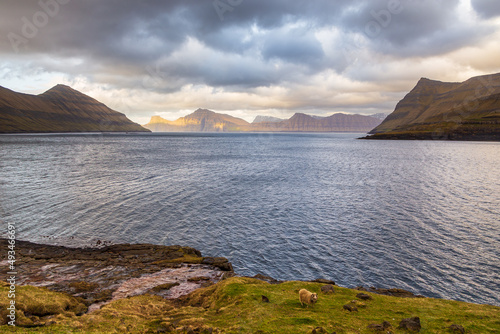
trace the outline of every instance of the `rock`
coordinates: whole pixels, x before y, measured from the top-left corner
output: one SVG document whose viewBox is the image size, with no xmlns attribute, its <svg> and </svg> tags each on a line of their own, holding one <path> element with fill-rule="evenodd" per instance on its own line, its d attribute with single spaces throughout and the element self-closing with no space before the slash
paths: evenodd
<svg viewBox="0 0 500 334">
<path fill-rule="evenodd" d="M 200 286 L 203 288 L 206 288 L 211 286 L 215 284 L 214 282 L 210 281 L 204 281 L 206 282 L 202 282 Z"/>
<path fill-rule="evenodd" d="M 455 324 L 452 324 L 449 328 L 450 331 L 454 333 L 459 333 L 464 334 L 465 332 L 465 330 L 463 326 Z"/>
<path fill-rule="evenodd" d="M 226 258 L 222 257 L 204 257 L 201 263 L 211 265 L 219 268 L 224 271 L 228 271 L 232 272 L 234 271 L 232 265 Z"/>
<path fill-rule="evenodd" d="M 327 284 L 336 285 L 336 283 L 334 281 L 321 278 L 317 279 L 316 279 L 310 282 L 318 283 Z"/>
<path fill-rule="evenodd" d="M 369 295 L 364 293 L 360 293 L 356 295 L 356 297 L 362 300 L 371 300 L 373 299 L 372 296 Z"/>
<path fill-rule="evenodd" d="M 145 293 L 153 293 L 172 300 L 186 294 L 202 286 L 207 286 L 234 274 L 231 264 L 224 258 L 203 258 L 198 250 L 188 247 L 145 244 L 122 244 L 110 245 L 102 241 L 99 248 L 76 248 L 39 244 L 18 240 L 16 244 L 16 251 L 19 255 L 17 262 L 23 269 L 23 274 L 16 283 L 23 285 L 43 286 L 52 291 L 63 292 L 82 299 L 81 302 L 93 310 L 97 309 L 112 300 Z M 0 248 L 6 248 L 8 244 L 6 239 L 0 238 Z M 168 289 L 180 284 L 176 289 Z"/>
<path fill-rule="evenodd" d="M 353 300 L 348 304 L 351 304 L 359 308 L 366 308 L 366 304 L 357 300 Z"/>
<path fill-rule="evenodd" d="M 328 332 L 322 327 L 317 327 L 312 330 L 311 334 L 328 334 Z"/>
<path fill-rule="evenodd" d="M 344 309 L 350 312 L 358 312 L 358 308 L 354 305 L 350 303 L 348 304 L 343 305 L 343 309 Z"/>
<path fill-rule="evenodd" d="M 69 284 L 69 287 L 73 289 L 75 293 L 90 292 L 96 290 L 98 287 L 99 289 L 99 284 L 95 283 L 90 283 L 82 281 L 76 281 Z"/>
<path fill-rule="evenodd" d="M 355 290 L 362 291 L 367 291 L 367 289 L 362 286 L 359 286 L 355 288 Z"/>
<path fill-rule="evenodd" d="M 210 281 L 210 277 L 202 276 L 196 276 L 198 277 L 194 277 L 188 278 L 189 283 L 190 282 Z"/>
<path fill-rule="evenodd" d="M 235 276 L 237 275 L 233 272 L 226 271 L 222 274 L 221 279 L 222 280 L 224 280 Z"/>
<path fill-rule="evenodd" d="M 321 288 L 321 292 L 322 292 L 326 294 L 330 294 L 335 293 L 334 286 L 330 284 L 326 284 L 328 285 L 323 285 Z"/>
<path fill-rule="evenodd" d="M 402 289 L 395 288 L 387 289 L 380 288 L 370 287 L 369 291 L 373 293 L 392 296 L 398 297 L 409 298 L 421 298 L 424 296 L 416 295 L 409 291 Z"/>
<path fill-rule="evenodd" d="M 164 290 L 168 290 L 172 288 L 173 287 L 181 285 L 177 282 L 173 282 L 175 283 L 167 283 L 159 285 L 156 286 L 151 289 L 152 292 L 160 292 Z"/>
<path fill-rule="evenodd" d="M 381 324 L 372 324 L 368 325 L 368 328 L 374 330 L 374 331 L 378 331 L 383 332 L 381 331 L 386 331 L 392 327 L 392 326 L 389 322 L 385 321 Z"/>
<path fill-rule="evenodd" d="M 411 332 L 418 332 L 421 330 L 421 326 L 419 317 L 414 317 L 412 318 L 406 318 L 402 320 L 401 321 L 398 328 L 407 330 Z"/>
<path fill-rule="evenodd" d="M 270 302 L 268 298 L 269 297 L 267 297 L 263 295 L 261 296 L 262 298 L 262 302 L 267 303 L 269 303 Z"/>
<path fill-rule="evenodd" d="M 283 282 L 278 280 L 277 280 L 269 276 L 267 276 L 260 274 L 258 274 L 250 278 L 258 279 L 267 282 L 271 284 L 279 284 Z"/>
</svg>

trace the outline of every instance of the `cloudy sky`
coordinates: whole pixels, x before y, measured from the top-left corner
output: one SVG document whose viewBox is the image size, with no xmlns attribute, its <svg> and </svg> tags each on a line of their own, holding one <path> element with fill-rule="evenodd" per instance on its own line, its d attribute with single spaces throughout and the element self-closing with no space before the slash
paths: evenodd
<svg viewBox="0 0 500 334">
<path fill-rule="evenodd" d="M 172 120 L 202 107 L 252 120 L 257 114 L 287 118 L 297 111 L 324 116 L 339 112 L 368 114 L 392 111 L 399 100 L 423 77 L 444 81 L 462 81 L 472 76 L 500 71 L 500 0 L 155 0 L 26 0 L 1 0 L 0 23 L 0 85 L 21 92 L 38 94 L 59 83 L 66 84 L 101 101 L 143 125 L 155 114 Z"/>
</svg>

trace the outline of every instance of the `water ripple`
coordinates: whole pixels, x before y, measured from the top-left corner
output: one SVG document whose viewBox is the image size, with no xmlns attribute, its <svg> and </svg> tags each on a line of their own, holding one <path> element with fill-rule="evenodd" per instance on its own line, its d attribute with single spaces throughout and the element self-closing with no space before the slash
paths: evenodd
<svg viewBox="0 0 500 334">
<path fill-rule="evenodd" d="M 500 144 L 494 143 L 359 141 L 349 134 L 183 134 L 161 135 L 124 135 L 0 136 L 0 207 L 3 220 L 17 223 L 19 238 L 46 243 L 48 235 L 60 243 L 102 239 L 117 242 L 141 242 L 190 245 L 206 254 L 229 257 L 238 272 L 248 275 L 262 273 L 281 279 L 312 279 L 320 277 L 332 279 L 344 286 L 368 286 L 405 288 L 424 295 L 500 305 L 498 294 L 500 287 Z"/>
</svg>

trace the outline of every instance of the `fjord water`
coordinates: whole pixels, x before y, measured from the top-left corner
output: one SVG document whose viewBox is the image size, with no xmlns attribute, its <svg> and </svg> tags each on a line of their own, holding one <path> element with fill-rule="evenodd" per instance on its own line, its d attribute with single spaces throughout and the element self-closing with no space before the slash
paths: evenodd
<svg viewBox="0 0 500 334">
<path fill-rule="evenodd" d="M 49 237 L 62 244 L 71 240 L 81 242 L 100 239 L 120 243 L 180 244 L 195 247 L 207 256 L 223 256 L 229 258 L 238 273 L 245 275 L 266 274 L 281 280 L 327 278 L 347 287 L 367 286 L 404 288 L 426 296 L 500 305 L 500 144 L 483 142 L 405 141 L 376 141 L 356 140 L 357 134 L 143 134 L 139 135 L 52 135 L 0 136 L 0 208 L 3 221 L 16 223 L 18 239 L 45 243 Z"/>
</svg>

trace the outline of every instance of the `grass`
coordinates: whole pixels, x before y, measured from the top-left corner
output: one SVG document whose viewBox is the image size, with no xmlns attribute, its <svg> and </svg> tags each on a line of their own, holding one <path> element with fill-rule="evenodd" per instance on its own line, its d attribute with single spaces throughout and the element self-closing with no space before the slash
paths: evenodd
<svg viewBox="0 0 500 334">
<path fill-rule="evenodd" d="M 159 330 L 172 330 L 190 326 L 198 329 L 202 333 L 203 329 L 214 328 L 223 333 L 311 333 L 314 328 L 322 327 L 329 333 L 375 333 L 367 326 L 372 323 L 381 323 L 387 320 L 392 326 L 391 331 L 395 333 L 406 333 L 396 328 L 402 319 L 416 316 L 420 317 L 422 328 L 421 333 L 447 333 L 449 325 L 456 324 L 463 326 L 467 333 L 500 333 L 500 307 L 445 300 L 425 298 L 406 299 L 372 294 L 373 300 L 364 301 L 366 308 L 358 308 L 359 312 L 347 312 L 342 306 L 355 299 L 359 291 L 339 287 L 335 287 L 335 293 L 327 295 L 320 292 L 322 284 L 305 282 L 287 282 L 276 286 L 258 280 L 246 278 L 230 278 L 210 287 L 198 290 L 178 301 L 172 302 L 153 295 L 144 295 L 115 301 L 92 313 L 78 316 L 73 312 L 64 311 L 53 317 L 55 323 L 49 326 L 28 329 L 16 328 L 18 333 L 155 333 Z M 298 297 L 298 291 L 302 288 L 318 293 L 319 299 L 317 304 L 312 307 L 301 306 Z M 54 305 L 64 305 L 63 301 L 73 297 L 42 289 L 44 294 L 48 294 L 43 301 L 50 302 Z M 38 288 L 26 287 L 18 287 L 25 295 L 38 294 Z M 2 286 L 0 305 L 5 305 L 6 287 Z M 269 303 L 262 302 L 262 295 L 268 297 Z M 6 332 L 6 326 L 0 326 L 0 332 Z"/>
</svg>

